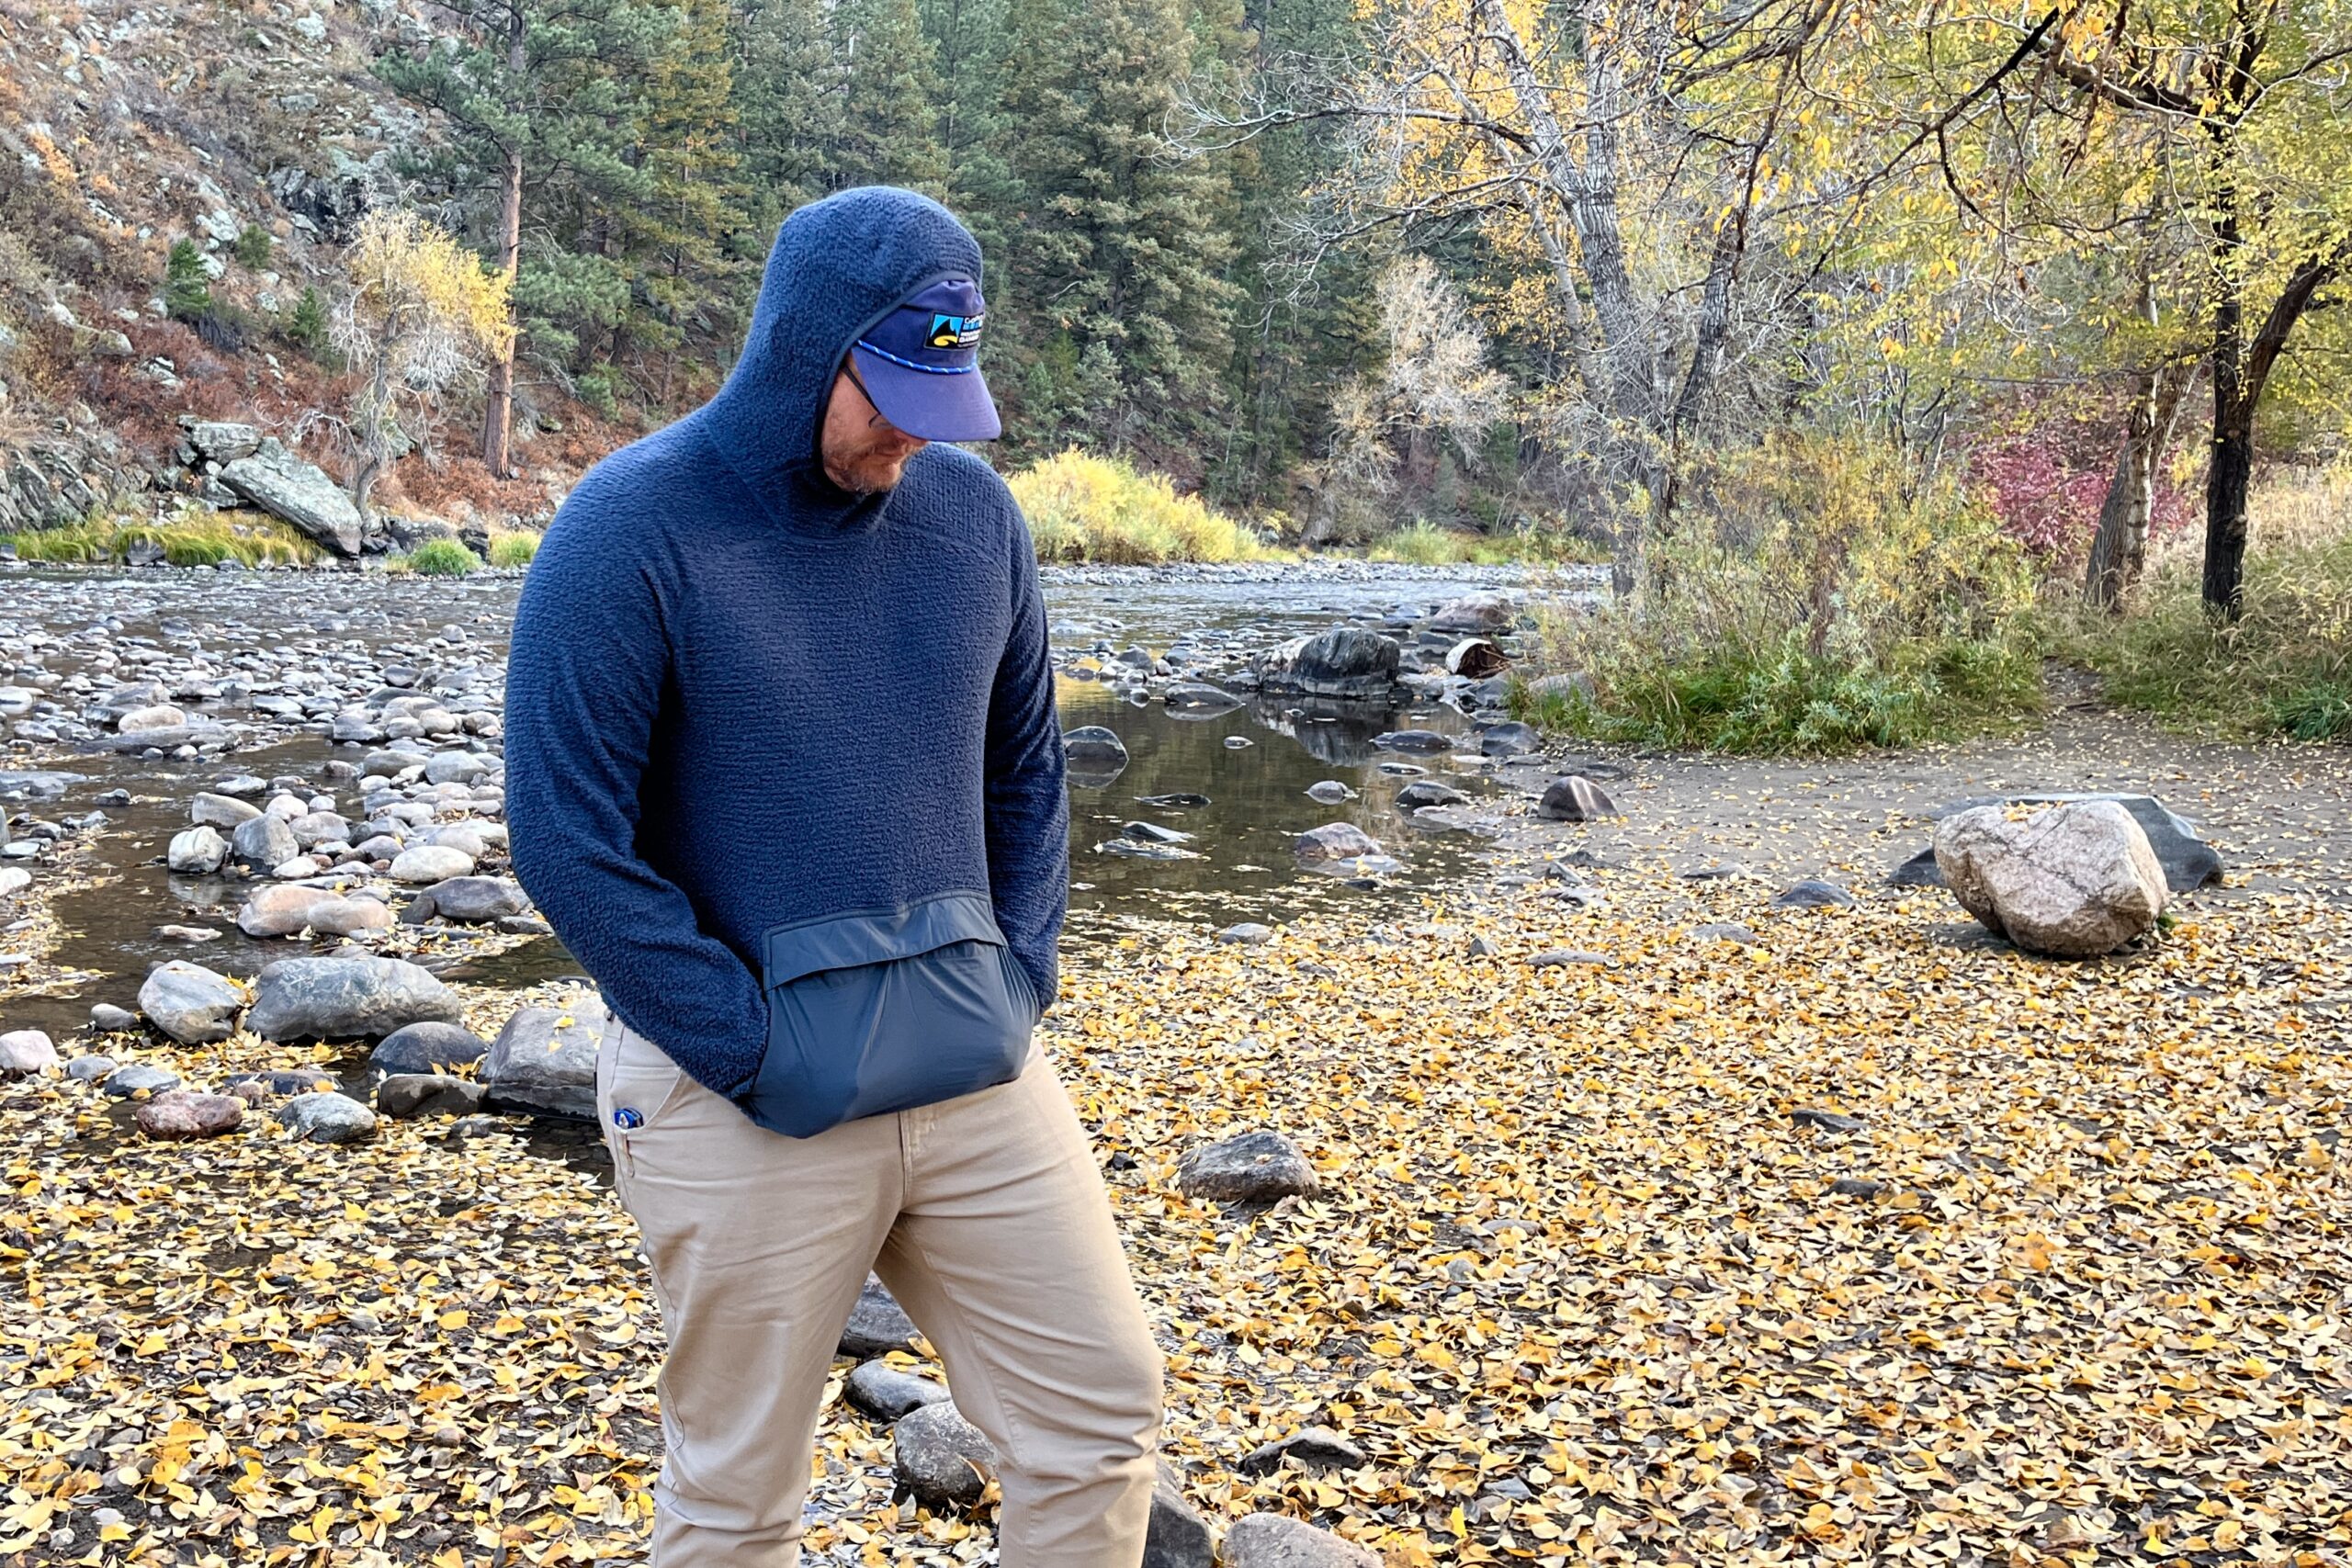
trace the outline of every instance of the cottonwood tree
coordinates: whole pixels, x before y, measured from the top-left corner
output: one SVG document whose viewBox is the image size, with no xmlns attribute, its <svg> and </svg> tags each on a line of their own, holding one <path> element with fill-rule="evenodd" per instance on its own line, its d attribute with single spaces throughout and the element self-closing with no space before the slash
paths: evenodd
<svg viewBox="0 0 2352 1568">
<path fill-rule="evenodd" d="M 2205 495 L 2203 600 L 2213 614 L 2232 618 L 2241 611 L 2257 412 L 2301 325 L 2341 283 L 2352 254 L 2352 192 L 2333 152 L 2352 109 L 2352 0 L 2110 0 L 2052 7 L 1995 2 L 1945 7 L 1936 35 L 1945 46 L 1935 65 L 1945 83 L 1962 81 L 2004 57 L 2022 67 L 2001 75 L 1996 112 L 1974 119 L 1954 151 L 1963 171 L 1951 178 L 1973 221 L 2035 226 L 2063 244 L 2190 259 L 2176 322 L 2211 378 L 2211 425 Z M 2141 219 L 2113 227 L 2068 204 L 2069 192 L 2108 184 L 2117 174 L 2149 186 Z M 2132 430 L 2161 429 L 2165 380 L 2154 365 L 2133 396 Z"/>
<path fill-rule="evenodd" d="M 2104 499 L 2086 558 L 2084 586 L 2085 602 L 2095 609 L 2116 611 L 2143 574 L 2154 514 L 2156 476 L 2178 414 L 2199 366 L 2194 357 L 2156 354 L 2132 376 L 2115 469 Z M 2161 326 L 2154 287 L 2143 287 L 2142 309 L 2152 335 Z"/>
<path fill-rule="evenodd" d="M 1508 388 L 1503 377 L 1487 366 L 1487 334 L 1468 311 L 1459 290 L 1425 257 L 1408 256 L 1392 263 L 1374 288 L 1385 356 L 1379 369 L 1350 378 L 1332 398 L 1333 449 L 1325 472 L 1325 507 L 1306 534 L 1309 543 L 1322 542 L 1340 525 L 1340 513 L 1355 495 L 1393 493 L 1404 483 L 1425 479 L 1440 440 L 1450 442 L 1464 466 L 1476 468 L 1486 434 L 1505 411 Z"/>
<path fill-rule="evenodd" d="M 1297 125 L 1340 118 L 1351 127 L 1350 169 L 1328 184 L 1308 265 L 1383 228 L 1415 237 L 1479 227 L 1511 230 L 1531 243 L 1547 289 L 1546 326 L 1589 415 L 1575 422 L 1618 492 L 1615 579 L 1622 592 L 1638 579 L 1644 531 L 1670 518 L 1680 449 L 1707 420 L 1735 344 L 1738 289 L 1760 206 L 1775 190 L 1770 151 L 1786 132 L 1787 105 L 1800 93 L 1800 65 L 1831 20 L 1834 5 L 1799 1 L 1666 8 L 1623 0 L 1578 0 L 1545 10 L 1519 0 L 1387 0 L 1371 9 L 1362 68 L 1338 71 L 1321 58 L 1272 62 L 1251 98 L 1189 100 L 1186 143 L 1203 152 Z"/>
<path fill-rule="evenodd" d="M 356 454 L 349 486 L 355 503 L 366 513 L 372 487 L 398 453 L 417 444 L 435 400 L 511 352 L 513 333 L 505 276 L 484 270 L 479 257 L 414 213 L 379 209 L 364 216 L 345 258 L 349 286 L 331 318 L 330 341 L 359 376 L 345 423 Z"/>
</svg>

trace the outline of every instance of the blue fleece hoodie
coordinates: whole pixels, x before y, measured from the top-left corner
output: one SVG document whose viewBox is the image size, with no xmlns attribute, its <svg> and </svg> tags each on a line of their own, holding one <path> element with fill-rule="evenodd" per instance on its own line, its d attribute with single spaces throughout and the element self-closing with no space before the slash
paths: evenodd
<svg viewBox="0 0 2352 1568">
<path fill-rule="evenodd" d="M 1031 994 L 1022 1029 L 1053 998 L 1067 894 L 1067 802 L 1041 593 L 1026 525 L 1001 479 L 977 456 L 936 444 L 916 454 L 891 491 L 860 497 L 832 485 L 819 460 L 819 431 L 836 370 L 852 343 L 900 300 L 945 274 L 979 277 L 978 245 L 944 207 L 904 189 L 867 186 L 796 210 L 775 238 L 742 357 L 706 407 L 602 460 L 582 478 L 549 526 L 520 596 L 507 671 L 505 799 L 515 875 L 620 1018 L 717 1093 L 741 1098 L 762 1077 L 779 987 L 830 965 L 902 957 L 959 935 L 1001 941 Z"/>
</svg>

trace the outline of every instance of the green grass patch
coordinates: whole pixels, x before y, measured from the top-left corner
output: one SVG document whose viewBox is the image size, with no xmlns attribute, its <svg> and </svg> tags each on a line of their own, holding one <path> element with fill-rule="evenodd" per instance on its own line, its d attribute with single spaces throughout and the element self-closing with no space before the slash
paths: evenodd
<svg viewBox="0 0 2352 1568">
<path fill-rule="evenodd" d="M 1283 558 L 1286 553 L 1272 547 L 1246 523 L 1208 507 L 1196 497 L 1178 495 L 1166 477 L 1140 471 L 1123 459 L 1094 457 L 1071 448 L 1008 477 L 1008 482 L 1027 520 L 1040 561 L 1145 565 L 1170 562 L 1229 562 Z"/>
<path fill-rule="evenodd" d="M 408 553 L 405 558 L 407 570 L 421 575 L 443 577 L 466 576 L 480 569 L 483 563 L 469 548 L 453 539 L 435 538 L 424 541 Z"/>
<path fill-rule="evenodd" d="M 540 534 L 528 530 L 514 530 L 495 534 L 490 542 L 488 563 L 494 568 L 510 569 L 527 567 L 534 558 L 540 541 Z"/>
<path fill-rule="evenodd" d="M 1548 613 L 1532 672 L 1582 672 L 1591 690 L 1520 683 L 1515 709 L 1540 727 L 1606 741 L 1745 753 L 1827 753 L 1909 744 L 2001 727 L 2039 710 L 2041 646 L 2033 570 L 1992 516 L 1954 485 L 1917 484 L 1886 454 L 1821 437 L 1783 436 L 1722 462 L 1670 530 L 1650 539 L 1634 594 L 1594 610 Z"/>
<path fill-rule="evenodd" d="M 2180 726 L 2236 736 L 2282 736 L 2307 741 L 2352 741 L 2352 531 L 2338 537 L 2251 552 L 2246 564 L 2245 610 L 2234 623 L 2210 617 L 2201 604 L 2199 562 L 2186 556 L 2158 573 L 2136 611 L 2119 617 L 2081 612 L 2064 626 L 2062 651 L 2103 675 L 2109 699 Z"/>
<path fill-rule="evenodd" d="M 1607 547 L 1556 529 L 1526 528 L 1485 535 L 1417 521 L 1374 543 L 1365 552 L 1369 559 L 1427 566 L 1464 564 L 1486 565 L 1598 563 L 1608 560 Z"/>
<path fill-rule="evenodd" d="M 3 536 L 21 560 L 53 563 L 102 564 L 125 562 L 133 545 L 160 546 L 164 560 L 175 566 L 216 565 L 232 559 L 248 568 L 266 564 L 309 565 L 324 558 L 325 550 L 292 526 L 272 518 L 232 517 L 220 513 L 191 513 L 164 524 L 98 518 L 59 528 L 28 531 Z"/>
<path fill-rule="evenodd" d="M 1632 649 L 1602 662 L 1595 692 L 1519 689 L 1516 706 L 1521 716 L 1542 728 L 1607 741 L 1752 754 L 1824 754 L 1902 746 L 1994 728 L 2033 711 L 2041 697 L 2038 660 L 2030 649 L 1998 640 L 1920 641 L 1883 660 L 1813 654 L 1794 637 L 1778 643 L 1670 654 Z"/>
</svg>

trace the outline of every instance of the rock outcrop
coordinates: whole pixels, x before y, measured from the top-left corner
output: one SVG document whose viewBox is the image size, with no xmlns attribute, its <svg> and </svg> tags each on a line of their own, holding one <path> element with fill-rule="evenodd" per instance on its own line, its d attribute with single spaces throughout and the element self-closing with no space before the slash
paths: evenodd
<svg viewBox="0 0 2352 1568">
<path fill-rule="evenodd" d="M 229 490 L 250 503 L 278 517 L 338 555 L 350 558 L 360 555 L 366 532 L 361 513 L 345 491 L 321 468 L 292 453 L 274 437 L 263 437 L 254 452 L 222 465 L 218 478 Z"/>
</svg>

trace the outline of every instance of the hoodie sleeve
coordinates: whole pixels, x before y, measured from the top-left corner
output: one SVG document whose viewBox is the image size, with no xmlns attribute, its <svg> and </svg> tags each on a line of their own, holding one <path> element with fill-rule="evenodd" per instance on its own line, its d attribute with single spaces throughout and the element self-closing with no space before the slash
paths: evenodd
<svg viewBox="0 0 2352 1568">
<path fill-rule="evenodd" d="M 989 716 L 986 757 L 986 837 L 994 913 L 1011 948 L 1035 987 L 1042 1010 L 1053 1005 L 1058 983 L 1057 944 L 1067 908 L 1069 809 L 1065 785 L 1065 757 L 1057 720 L 1045 607 L 1031 538 L 1010 495 L 1003 499 L 1013 516 L 1012 611 L 1011 627 L 994 680 Z"/>
<path fill-rule="evenodd" d="M 608 1008 L 707 1087 L 730 1098 L 755 1077 L 765 1045 L 768 1007 L 756 976 L 734 951 L 702 929 L 686 893 L 647 863 L 636 848 L 640 791 L 670 660 L 669 639 L 649 563 L 605 549 L 605 541 L 626 533 L 594 527 L 590 516 L 553 524 L 520 595 L 508 659 L 504 725 L 506 807 L 514 874 L 557 935 L 597 984 Z"/>
</svg>

